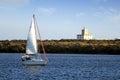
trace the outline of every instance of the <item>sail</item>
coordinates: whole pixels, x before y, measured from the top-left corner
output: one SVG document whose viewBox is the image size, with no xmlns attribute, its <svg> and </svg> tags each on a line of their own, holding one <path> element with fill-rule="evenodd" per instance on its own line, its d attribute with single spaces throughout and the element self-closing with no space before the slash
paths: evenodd
<svg viewBox="0 0 120 80">
<path fill-rule="evenodd" d="M 32 21 L 30 27 L 30 29 L 28 34 L 27 43 L 26 50 L 26 54 L 37 54 L 37 46 L 36 33 L 36 29 L 35 16 L 33 14 Z"/>
</svg>

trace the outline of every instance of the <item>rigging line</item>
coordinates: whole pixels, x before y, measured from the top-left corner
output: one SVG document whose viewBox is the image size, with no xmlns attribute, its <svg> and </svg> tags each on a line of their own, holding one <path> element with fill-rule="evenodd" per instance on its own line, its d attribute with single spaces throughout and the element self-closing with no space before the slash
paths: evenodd
<svg viewBox="0 0 120 80">
<path fill-rule="evenodd" d="M 42 41 L 41 37 L 38 26 L 36 22 L 35 20 L 35 22 L 37 27 L 38 35 L 39 36 L 42 47 L 44 55 L 47 61 L 48 61 L 48 58 L 45 50 L 44 45 Z M 34 18 L 35 18 L 35 17 L 34 16 Z"/>
</svg>

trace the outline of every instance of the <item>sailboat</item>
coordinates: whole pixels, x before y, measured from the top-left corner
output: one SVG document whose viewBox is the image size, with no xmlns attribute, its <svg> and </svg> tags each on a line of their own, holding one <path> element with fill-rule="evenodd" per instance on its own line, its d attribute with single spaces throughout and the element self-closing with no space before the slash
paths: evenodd
<svg viewBox="0 0 120 80">
<path fill-rule="evenodd" d="M 41 39 L 41 38 L 38 27 L 35 17 L 34 13 L 32 19 L 32 20 L 29 31 L 27 39 L 26 50 L 26 54 L 23 56 L 22 56 L 21 60 L 22 58 L 22 63 L 25 65 L 42 65 L 40 66 L 45 65 L 46 65 L 48 60 L 48 59 L 46 55 L 43 43 Z M 41 56 L 38 52 L 38 48 L 37 43 L 38 39 L 37 41 L 37 35 L 39 35 L 40 40 L 44 54 L 44 58 L 43 60 Z"/>
</svg>

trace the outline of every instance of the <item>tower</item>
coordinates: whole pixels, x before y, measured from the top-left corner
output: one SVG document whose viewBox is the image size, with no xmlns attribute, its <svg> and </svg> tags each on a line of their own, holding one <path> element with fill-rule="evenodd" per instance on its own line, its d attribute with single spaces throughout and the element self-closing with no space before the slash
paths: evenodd
<svg viewBox="0 0 120 80">
<path fill-rule="evenodd" d="M 89 40 L 93 39 L 93 35 L 91 33 L 90 35 L 88 29 L 84 27 L 84 29 L 82 29 L 82 33 L 77 35 L 77 39 L 82 40 Z"/>
</svg>

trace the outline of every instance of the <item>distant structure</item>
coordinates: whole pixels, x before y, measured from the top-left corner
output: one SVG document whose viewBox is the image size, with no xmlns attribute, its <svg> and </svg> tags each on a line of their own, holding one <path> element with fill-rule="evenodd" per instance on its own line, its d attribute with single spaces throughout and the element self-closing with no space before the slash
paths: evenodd
<svg viewBox="0 0 120 80">
<path fill-rule="evenodd" d="M 82 40 L 92 40 L 93 39 L 93 35 L 91 34 L 89 34 L 88 29 L 84 27 L 84 29 L 82 29 L 82 33 L 77 35 L 77 39 Z"/>
</svg>

